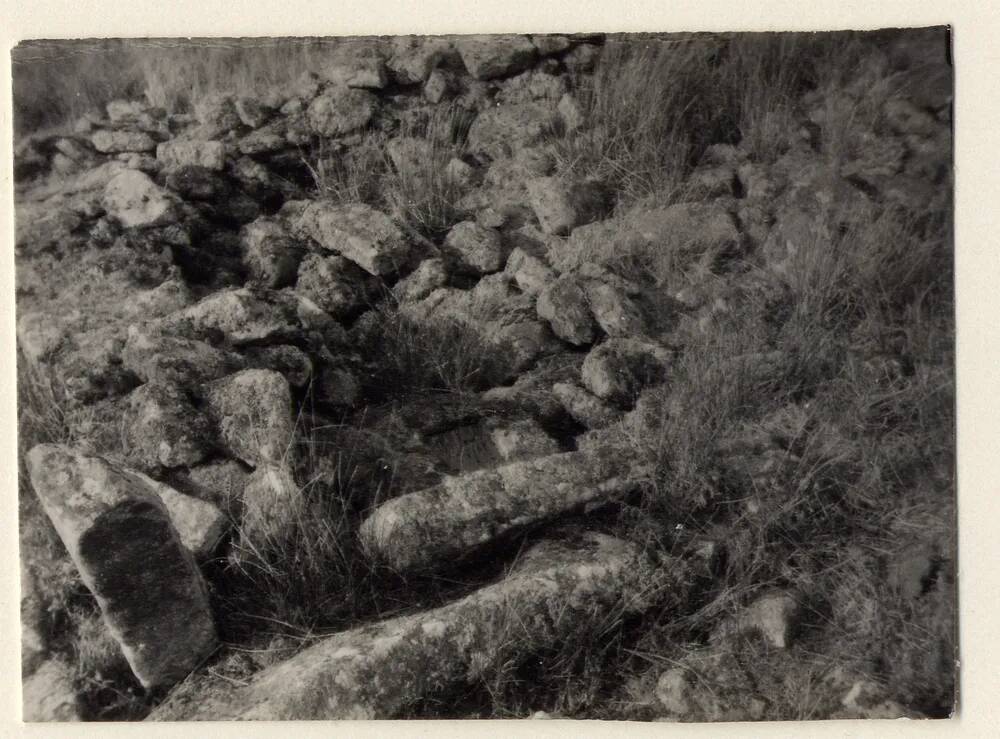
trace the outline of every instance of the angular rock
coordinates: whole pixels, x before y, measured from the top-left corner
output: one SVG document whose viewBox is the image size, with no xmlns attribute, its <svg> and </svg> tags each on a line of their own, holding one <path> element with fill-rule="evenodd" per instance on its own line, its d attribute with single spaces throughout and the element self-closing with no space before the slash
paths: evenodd
<svg viewBox="0 0 1000 739">
<path fill-rule="evenodd" d="M 500 458 L 506 462 L 510 462 L 555 454 L 561 452 L 558 443 L 542 429 L 534 419 L 527 419 L 498 427 L 491 431 L 492 440 Z"/>
<path fill-rule="evenodd" d="M 501 537 L 596 501 L 602 501 L 633 489 L 634 463 L 617 455 L 591 454 L 568 452 L 445 478 L 439 486 L 398 497 L 381 505 L 361 524 L 360 535 L 365 546 L 372 554 L 392 568 L 402 571 L 443 566 Z"/>
<path fill-rule="evenodd" d="M 216 648 L 217 638 L 204 582 L 190 552 L 186 549 L 161 498 L 137 478 L 117 469 L 100 458 L 82 456 L 61 445 L 38 445 L 26 457 L 32 485 L 88 588 L 94 594 L 111 634 L 115 637 L 135 675 L 145 687 L 169 685 L 182 679 Z"/>
<path fill-rule="evenodd" d="M 370 46 L 366 46 L 362 43 L 349 41 L 336 50 L 330 62 L 322 71 L 325 77 L 333 83 L 351 88 L 370 89 L 378 90 L 387 86 L 389 80 L 384 58 L 380 51 Z"/>
<path fill-rule="evenodd" d="M 297 227 L 326 249 L 340 254 L 360 266 L 372 275 L 379 276 L 396 271 L 406 264 L 412 247 L 405 235 L 388 216 L 364 204 L 337 205 L 323 201 L 315 201 L 308 204 L 297 220 Z"/>
<path fill-rule="evenodd" d="M 539 295 L 546 287 L 557 279 L 556 273 L 540 258 L 519 247 L 515 247 L 508 257 L 505 272 L 513 277 L 519 288 L 524 292 L 530 295 Z"/>
<path fill-rule="evenodd" d="M 618 286 L 602 279 L 595 279 L 584 282 L 584 288 L 592 315 L 603 331 L 611 337 L 635 337 L 643 335 L 646 331 L 646 322 L 638 305 Z"/>
<path fill-rule="evenodd" d="M 422 261 L 418 267 L 411 274 L 397 282 L 393 289 L 393 294 L 399 302 L 417 302 L 427 297 L 435 290 L 445 286 L 448 281 L 448 274 L 443 260 L 439 258 L 430 258 Z"/>
<path fill-rule="evenodd" d="M 471 221 L 465 221 L 454 226 L 448 234 L 444 243 L 444 249 L 455 261 L 457 270 L 481 275 L 498 271 L 503 268 L 507 255 L 501 236 L 497 231 L 479 225 Z"/>
<path fill-rule="evenodd" d="M 569 40 L 565 35 L 551 34 L 533 35 L 531 39 L 540 56 L 548 56 L 558 54 L 568 50 L 571 45 Z"/>
<path fill-rule="evenodd" d="M 165 484 L 136 471 L 124 471 L 147 486 L 160 498 L 167 510 L 184 546 L 199 560 L 203 560 L 212 555 L 216 547 L 230 527 L 230 520 L 214 503 L 184 494 Z"/>
<path fill-rule="evenodd" d="M 607 427 L 618 420 L 621 413 L 587 390 L 575 383 L 562 382 L 552 385 L 552 392 L 572 418 L 583 426 L 589 429 L 598 429 Z"/>
<path fill-rule="evenodd" d="M 255 129 L 261 127 L 268 119 L 272 113 L 273 109 L 263 103 L 257 98 L 253 97 L 241 96 L 236 99 L 235 104 L 235 110 L 242 123 L 246 126 Z"/>
<path fill-rule="evenodd" d="M 712 635 L 713 641 L 723 639 L 732 635 L 742 635 L 748 633 L 758 633 L 772 648 L 783 649 L 789 645 L 796 619 L 800 612 L 800 605 L 793 596 L 786 593 L 777 592 L 764 595 L 758 598 L 734 618 L 723 622 Z"/>
<path fill-rule="evenodd" d="M 100 129 L 91 135 L 91 142 L 95 149 L 102 153 L 143 152 L 149 152 L 157 148 L 157 142 L 148 134 L 143 132 Z"/>
<path fill-rule="evenodd" d="M 211 383 L 205 389 L 207 411 L 218 426 L 220 442 L 231 455 L 254 467 L 267 463 L 280 464 L 290 453 L 294 429 L 291 394 L 288 382 L 281 374 L 270 370 L 247 369 Z"/>
<path fill-rule="evenodd" d="M 320 136 L 333 137 L 344 136 L 366 127 L 372 119 L 376 111 L 378 100 L 376 96 L 364 90 L 331 88 L 314 99 L 307 109 L 308 122 L 313 131 Z"/>
<path fill-rule="evenodd" d="M 208 421 L 194 406 L 179 385 L 165 384 L 144 384 L 128 396 L 126 411 L 122 419 L 128 461 L 142 469 L 155 470 L 160 467 L 170 468 L 194 465 L 205 459 L 212 449 L 212 437 Z"/>
<path fill-rule="evenodd" d="M 122 362 L 125 368 L 133 372 L 146 383 L 157 384 L 177 383 L 183 386 L 197 386 L 243 368 L 239 356 L 214 347 L 203 341 L 163 335 L 140 326 L 134 325 L 129 327 L 128 337 L 122 352 Z"/>
<path fill-rule="evenodd" d="M 505 353 L 510 364 L 510 372 L 518 374 L 529 368 L 541 357 L 561 352 L 563 346 L 544 321 L 520 321 L 507 325 L 500 326 L 492 334 L 492 341 L 497 346 L 497 350 Z"/>
<path fill-rule="evenodd" d="M 104 191 L 103 204 L 109 215 L 115 218 L 126 228 L 143 228 L 168 224 L 176 221 L 178 204 L 177 197 L 155 184 L 146 174 L 135 170 L 126 170 L 114 176 L 108 183 Z"/>
<path fill-rule="evenodd" d="M 672 354 L 667 350 L 655 344 L 639 340 L 626 338 L 611 338 L 592 349 L 584 361 L 581 371 L 583 385 L 601 399 L 621 404 L 630 404 L 644 387 L 665 380 Z"/>
<path fill-rule="evenodd" d="M 74 671 L 71 665 L 55 659 L 45 661 L 34 673 L 24 679 L 22 683 L 22 699 L 23 721 L 32 723 L 43 722 L 74 722 L 83 720 L 81 705 L 74 686 Z"/>
<path fill-rule="evenodd" d="M 553 332 L 560 338 L 577 346 L 590 344 L 596 337 L 596 325 L 590 310 L 585 289 L 581 281 L 573 275 L 563 275 L 546 286 L 538 296 L 537 307 L 538 316 L 551 324 Z"/>
<path fill-rule="evenodd" d="M 165 183 L 168 188 L 176 192 L 184 199 L 209 201 L 223 198 L 231 191 L 228 183 L 216 173 L 204 167 L 195 165 L 184 165 L 171 170 L 166 174 Z"/>
<path fill-rule="evenodd" d="M 232 95 L 221 93 L 212 93 L 199 97 L 195 105 L 195 114 L 200 126 L 200 136 L 205 139 L 214 139 L 241 125 L 241 121 L 236 109 L 235 103 Z"/>
<path fill-rule="evenodd" d="M 431 103 L 436 104 L 442 101 L 455 87 L 455 82 L 452 74 L 445 70 L 439 69 L 434 69 L 429 75 L 424 85 L 423 90 L 424 97 Z"/>
<path fill-rule="evenodd" d="M 267 546 L 269 533 L 279 532 L 283 524 L 295 520 L 302 504 L 302 491 L 286 467 L 273 464 L 263 464 L 248 477 L 242 495 L 242 514 L 240 528 L 240 537 L 258 547 Z"/>
<path fill-rule="evenodd" d="M 122 123 L 131 123 L 137 121 L 143 114 L 147 112 L 148 104 L 140 100 L 131 100 L 117 99 L 109 102 L 105 107 L 110 122 L 115 124 Z"/>
<path fill-rule="evenodd" d="M 355 264 L 342 256 L 317 254 L 313 253 L 306 256 L 299 268 L 295 291 L 310 299 L 320 308 L 336 318 L 346 317 L 357 312 L 364 304 L 374 289 L 372 277 Z"/>
<path fill-rule="evenodd" d="M 305 352 L 293 345 L 279 345 L 275 346 L 250 347 L 242 353 L 250 368 L 274 370 L 285 376 L 291 386 L 298 388 L 305 387 L 314 376 L 314 368 L 312 360 Z"/>
<path fill-rule="evenodd" d="M 610 198 L 606 188 L 598 183 L 593 181 L 567 183 L 553 177 L 542 177 L 527 181 L 527 188 L 531 205 L 545 234 L 566 235 L 575 227 L 603 218 L 608 214 L 610 207 Z"/>
<path fill-rule="evenodd" d="M 280 288 L 294 283 L 305 249 L 294 240 L 278 220 L 270 218 L 260 218 L 243 227 L 240 236 L 243 248 L 243 257 L 253 279 L 264 286 L 271 288 Z"/>
<path fill-rule="evenodd" d="M 475 79 L 484 80 L 511 75 L 524 70 L 534 62 L 537 52 L 536 48 L 527 37 L 518 35 L 483 35 L 461 37 L 454 43 L 466 68 Z"/>
<path fill-rule="evenodd" d="M 195 498 L 211 503 L 223 511 L 230 511 L 241 503 L 245 487 L 250 474 L 242 464 L 236 460 L 226 459 L 192 467 L 188 470 L 182 470 L 170 478 L 171 484 L 179 490 Z"/>
<path fill-rule="evenodd" d="M 362 396 L 362 387 L 353 373 L 342 367 L 326 366 L 320 372 L 315 385 L 316 400 L 322 404 L 337 406 L 341 408 L 352 408 L 358 405 Z"/>
<path fill-rule="evenodd" d="M 368 719 L 401 717 L 414 704 L 436 692 L 477 680 L 499 665 L 525 658 L 532 650 L 576 640 L 613 612 L 638 613 L 651 606 L 653 593 L 670 592 L 673 582 L 635 547 L 613 537 L 586 532 L 565 543 L 541 542 L 525 553 L 512 571 L 503 579 L 448 605 L 426 612 L 402 616 L 338 634 L 255 676 L 246 687 L 214 686 L 211 691 L 195 688 L 198 694 L 168 701 L 153 712 L 153 720 L 232 719 Z M 517 649 L 507 648 L 510 628 L 518 629 Z M 671 599 L 684 597 L 679 586 Z"/>
<path fill-rule="evenodd" d="M 157 159 L 162 162 L 166 170 L 185 166 L 198 166 L 213 171 L 221 171 L 225 168 L 226 150 L 225 144 L 219 141 L 173 140 L 159 144 L 156 148 Z"/>
<path fill-rule="evenodd" d="M 512 156 L 524 149 L 538 143 L 551 128 L 555 115 L 555 106 L 549 102 L 526 102 L 487 108 L 479 114 L 470 127 L 467 141 L 469 151 L 474 154 L 481 154 L 497 160 Z"/>
</svg>

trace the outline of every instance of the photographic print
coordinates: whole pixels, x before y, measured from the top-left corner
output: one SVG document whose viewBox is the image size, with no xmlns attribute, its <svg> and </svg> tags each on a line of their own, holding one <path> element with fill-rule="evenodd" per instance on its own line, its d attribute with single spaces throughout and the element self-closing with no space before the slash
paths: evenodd
<svg viewBox="0 0 1000 739">
<path fill-rule="evenodd" d="M 397 719 L 587 719 L 691 722 L 949 718 L 957 705 L 957 652 L 952 57 L 949 27 L 859 31 L 271 38 L 26 40 L 12 50 L 22 711 L 25 722 Z"/>
</svg>

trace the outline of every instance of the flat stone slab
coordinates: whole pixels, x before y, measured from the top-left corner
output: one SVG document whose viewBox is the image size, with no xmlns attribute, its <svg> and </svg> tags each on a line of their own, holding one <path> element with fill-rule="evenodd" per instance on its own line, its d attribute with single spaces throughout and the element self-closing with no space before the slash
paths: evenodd
<svg viewBox="0 0 1000 739">
<path fill-rule="evenodd" d="M 362 524 L 360 532 L 363 543 L 374 556 L 397 570 L 432 568 L 449 563 L 505 535 L 591 503 L 625 493 L 635 487 L 635 463 L 620 454 L 595 451 L 562 453 L 447 477 L 439 485 L 392 499 L 375 510 Z"/>
<path fill-rule="evenodd" d="M 155 709 L 148 720 L 285 720 L 380 719 L 397 717 L 427 694 L 474 681 L 499 664 L 527 657 L 533 649 L 572 640 L 612 612 L 639 613 L 667 590 L 666 570 L 656 568 L 635 546 L 605 535 L 588 532 L 576 536 L 573 542 L 544 541 L 527 551 L 507 577 L 443 607 L 354 629 L 325 639 L 288 660 L 258 673 L 246 687 L 232 688 L 227 683 L 197 688 L 185 697 L 182 690 Z M 517 639 L 511 642 L 511 628 L 516 629 Z"/>
<path fill-rule="evenodd" d="M 189 674 L 218 644 L 205 583 L 192 556 L 172 522 L 167 505 L 147 483 L 97 457 L 84 456 L 63 445 L 45 444 L 34 447 L 26 457 L 32 486 L 86 584 L 95 597 L 111 634 L 120 644 L 125 658 L 144 687 L 171 685 Z"/>
</svg>

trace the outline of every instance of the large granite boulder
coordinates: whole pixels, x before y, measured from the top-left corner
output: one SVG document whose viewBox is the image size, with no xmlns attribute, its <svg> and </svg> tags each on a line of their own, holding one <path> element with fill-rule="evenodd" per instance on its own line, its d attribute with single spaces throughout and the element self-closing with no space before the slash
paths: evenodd
<svg viewBox="0 0 1000 739">
<path fill-rule="evenodd" d="M 206 589 L 191 552 L 185 546 L 163 499 L 143 480 L 96 457 L 83 456 L 64 446 L 45 444 L 34 447 L 27 456 L 27 465 L 33 488 L 76 565 L 85 584 L 95 596 L 110 631 L 118 642 L 135 675 L 146 688 L 172 684 L 182 679 L 216 648 L 217 638 Z"/>
<path fill-rule="evenodd" d="M 262 671 L 243 688 L 221 683 L 179 691 L 153 712 L 150 720 L 243 719 L 276 720 L 382 719 L 400 716 L 419 701 L 445 690 L 476 681 L 498 666 L 526 659 L 533 650 L 575 640 L 613 613 L 637 614 L 649 607 L 656 596 L 679 602 L 684 593 L 666 569 L 657 567 L 634 546 L 604 534 L 571 532 L 566 541 L 543 541 L 526 552 L 506 577 L 453 603 L 428 611 L 399 617 L 347 631 L 325 639 L 288 660 Z M 510 628 L 517 630 L 517 638 L 511 643 Z"/>
</svg>

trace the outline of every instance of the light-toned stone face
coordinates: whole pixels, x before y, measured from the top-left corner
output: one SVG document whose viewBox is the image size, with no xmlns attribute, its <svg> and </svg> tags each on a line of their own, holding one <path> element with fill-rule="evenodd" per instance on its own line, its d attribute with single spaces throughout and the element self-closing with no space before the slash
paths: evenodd
<svg viewBox="0 0 1000 739">
<path fill-rule="evenodd" d="M 175 220 L 176 197 L 156 185 L 147 175 L 135 170 L 127 170 L 113 177 L 106 186 L 103 201 L 108 212 L 126 227 L 148 227 L 167 224 Z"/>
</svg>

